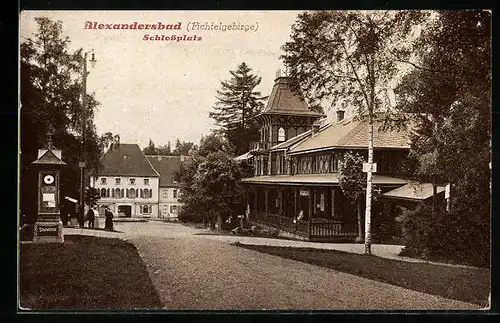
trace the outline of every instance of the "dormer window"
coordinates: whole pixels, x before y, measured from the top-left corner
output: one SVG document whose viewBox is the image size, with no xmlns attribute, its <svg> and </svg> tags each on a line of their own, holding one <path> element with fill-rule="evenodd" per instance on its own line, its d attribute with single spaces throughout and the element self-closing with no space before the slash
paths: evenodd
<svg viewBox="0 0 500 323">
<path fill-rule="evenodd" d="M 144 179 L 144 185 L 149 185 L 149 179 Z"/>
<path fill-rule="evenodd" d="M 121 178 L 115 178 L 115 185 L 120 185 L 121 183 Z"/>
<path fill-rule="evenodd" d="M 129 181 L 130 186 L 131 185 L 135 185 L 135 178 L 130 178 Z"/>
<path fill-rule="evenodd" d="M 278 142 L 282 142 L 285 141 L 285 130 L 281 126 L 278 130 Z"/>
<path fill-rule="evenodd" d="M 104 177 L 105 178 L 101 178 L 101 185 L 106 185 L 106 180 L 108 180 Z"/>
</svg>

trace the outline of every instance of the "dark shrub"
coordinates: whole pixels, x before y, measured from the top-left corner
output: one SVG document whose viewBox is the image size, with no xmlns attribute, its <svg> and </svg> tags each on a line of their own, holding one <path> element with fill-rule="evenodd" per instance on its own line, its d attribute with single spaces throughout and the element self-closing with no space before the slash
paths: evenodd
<svg viewBox="0 0 500 323">
<path fill-rule="evenodd" d="M 490 240 L 489 225 L 476 220 L 470 214 L 454 212 L 447 212 L 439 209 L 433 217 L 431 205 L 423 204 L 412 210 L 405 210 L 403 213 L 403 236 L 405 245 L 405 249 L 401 255 L 413 256 L 431 260 L 442 261 L 448 261 L 484 267 L 489 266 L 490 256 Z"/>
</svg>

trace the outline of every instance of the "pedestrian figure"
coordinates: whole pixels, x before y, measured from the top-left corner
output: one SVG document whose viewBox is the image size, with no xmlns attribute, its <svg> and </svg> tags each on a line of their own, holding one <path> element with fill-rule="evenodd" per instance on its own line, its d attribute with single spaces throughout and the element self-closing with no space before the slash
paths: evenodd
<svg viewBox="0 0 500 323">
<path fill-rule="evenodd" d="M 88 227 L 90 228 L 94 228 L 95 218 L 94 210 L 91 208 L 89 208 L 89 209 L 86 216 L 88 221 Z"/>
<path fill-rule="evenodd" d="M 110 210 L 108 206 L 105 211 L 105 229 L 108 230 L 113 231 L 113 214 Z"/>
</svg>

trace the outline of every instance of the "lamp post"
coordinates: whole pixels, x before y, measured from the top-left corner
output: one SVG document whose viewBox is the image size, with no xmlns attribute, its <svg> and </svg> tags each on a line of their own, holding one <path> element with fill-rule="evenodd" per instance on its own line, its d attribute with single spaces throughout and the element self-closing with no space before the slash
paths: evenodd
<svg viewBox="0 0 500 323">
<path fill-rule="evenodd" d="M 82 90 L 82 125 L 80 161 L 78 165 L 80 169 L 80 192 L 79 215 L 79 223 L 80 227 L 84 227 L 84 199 L 85 195 L 84 191 L 85 187 L 85 169 L 86 165 L 85 150 L 85 143 L 86 121 L 87 123 L 86 116 L 87 101 L 86 98 L 86 89 L 87 77 L 89 73 L 87 70 L 87 58 L 88 52 L 85 52 L 83 57 Z M 96 57 L 92 49 L 90 62 L 92 67 L 94 67 L 96 62 L 95 58 Z"/>
</svg>

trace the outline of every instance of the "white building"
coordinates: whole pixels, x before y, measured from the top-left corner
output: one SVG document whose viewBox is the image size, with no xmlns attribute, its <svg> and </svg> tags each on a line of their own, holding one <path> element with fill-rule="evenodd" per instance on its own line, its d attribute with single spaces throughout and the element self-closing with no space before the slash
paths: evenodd
<svg viewBox="0 0 500 323">
<path fill-rule="evenodd" d="M 160 176 L 159 181 L 159 194 L 158 198 L 159 202 L 159 210 L 158 217 L 170 220 L 177 220 L 177 216 L 182 203 L 178 201 L 181 193 L 179 185 L 174 178 L 174 173 L 179 169 L 182 162 L 183 162 L 184 156 L 147 156 L 148 159 Z"/>
<path fill-rule="evenodd" d="M 104 155 L 101 160 L 101 168 L 96 176 L 92 177 L 91 182 L 91 186 L 99 190 L 100 198 L 98 202 L 100 215 L 103 215 L 105 206 L 109 207 L 115 216 L 120 217 L 158 217 L 159 187 L 159 174 L 153 167 L 141 150 L 137 144 L 123 144 L 123 143 L 110 148 Z"/>
</svg>

